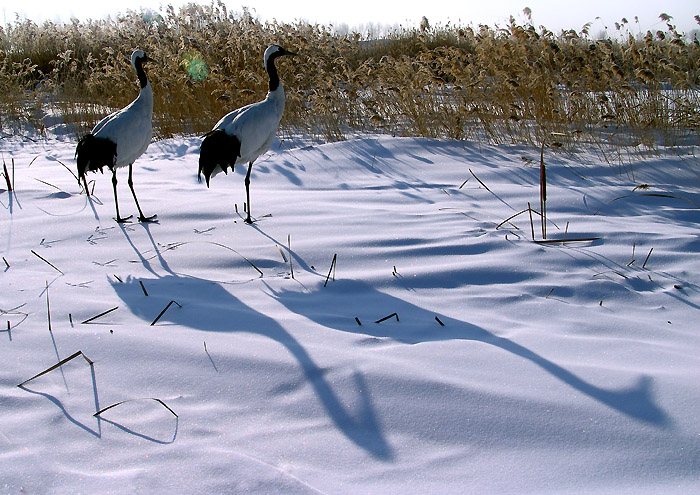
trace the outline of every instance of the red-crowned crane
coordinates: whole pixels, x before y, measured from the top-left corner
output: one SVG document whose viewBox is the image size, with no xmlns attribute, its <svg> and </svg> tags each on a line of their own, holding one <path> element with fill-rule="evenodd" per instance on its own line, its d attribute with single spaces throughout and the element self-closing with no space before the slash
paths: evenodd
<svg viewBox="0 0 700 495">
<path fill-rule="evenodd" d="M 111 169 L 116 211 L 116 221 L 120 223 L 128 221 L 132 216 L 121 218 L 117 198 L 117 168 L 129 166 L 128 182 L 138 210 L 140 223 L 155 221 L 156 214 L 150 217 L 144 216 L 134 190 L 132 174 L 133 164 L 147 149 L 152 138 L 153 93 L 142 64 L 152 60 L 139 48 L 131 54 L 131 63 L 138 76 L 140 91 L 138 97 L 130 104 L 124 108 L 107 116 L 98 123 L 90 133 L 81 138 L 76 149 L 78 176 L 83 181 L 87 195 L 89 194 L 85 173 L 100 171 L 106 166 Z"/>
<path fill-rule="evenodd" d="M 270 45 L 264 53 L 264 67 L 269 76 L 269 92 L 264 100 L 244 106 L 225 115 L 203 139 L 200 150 L 198 177 L 204 174 L 208 188 L 211 177 L 221 172 L 228 173 L 228 168 L 234 169 L 236 163 L 249 163 L 245 181 L 247 204 L 247 214 L 246 223 L 251 223 L 250 178 L 253 162 L 270 148 L 283 114 L 285 103 L 284 90 L 279 78 L 274 62 L 279 56 L 296 55 L 277 45 Z"/>
</svg>

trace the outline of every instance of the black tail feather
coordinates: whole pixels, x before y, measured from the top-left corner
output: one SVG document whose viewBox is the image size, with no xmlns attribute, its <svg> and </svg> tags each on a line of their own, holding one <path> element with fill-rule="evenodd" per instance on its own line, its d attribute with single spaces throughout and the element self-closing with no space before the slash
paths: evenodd
<svg viewBox="0 0 700 495">
<path fill-rule="evenodd" d="M 117 155 L 117 144 L 109 139 L 97 137 L 92 134 L 87 134 L 81 138 L 77 146 L 75 156 L 77 160 L 78 177 L 84 177 L 87 171 L 102 171 L 104 165 L 113 170 Z"/>
<path fill-rule="evenodd" d="M 236 160 L 240 157 L 240 141 L 236 136 L 229 135 L 222 129 L 216 129 L 205 134 L 200 150 L 198 178 L 201 183 L 201 175 L 204 174 L 208 187 L 210 178 L 216 167 L 219 166 L 223 172 L 227 174 L 229 166 L 233 171 Z"/>
</svg>

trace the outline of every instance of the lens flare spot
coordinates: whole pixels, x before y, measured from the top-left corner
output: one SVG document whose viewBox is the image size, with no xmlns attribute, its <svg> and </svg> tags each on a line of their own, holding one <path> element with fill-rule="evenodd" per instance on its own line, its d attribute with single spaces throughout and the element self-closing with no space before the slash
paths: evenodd
<svg viewBox="0 0 700 495">
<path fill-rule="evenodd" d="M 186 70 L 190 77 L 196 82 L 200 82 L 206 79 L 210 72 L 209 67 L 199 54 L 191 52 L 185 55 L 184 64 Z"/>
</svg>

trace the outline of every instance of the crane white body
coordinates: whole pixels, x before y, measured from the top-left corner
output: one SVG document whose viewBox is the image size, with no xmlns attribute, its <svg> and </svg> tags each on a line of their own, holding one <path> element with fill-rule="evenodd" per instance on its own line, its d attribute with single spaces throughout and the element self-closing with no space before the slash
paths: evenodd
<svg viewBox="0 0 700 495">
<path fill-rule="evenodd" d="M 240 108 L 231 112 L 225 116 L 214 126 L 212 130 L 221 129 L 231 136 L 237 136 L 241 144 L 240 149 L 240 156 L 235 160 L 236 164 L 252 163 L 260 156 L 267 152 L 274 141 L 279 124 L 283 115 L 285 104 L 285 95 L 281 82 L 276 90 L 268 92 L 264 100 Z M 212 178 L 223 170 L 218 165 L 211 174 Z"/>
<path fill-rule="evenodd" d="M 148 80 L 146 86 L 140 90 L 138 97 L 126 107 L 105 117 L 90 132 L 96 137 L 108 139 L 117 144 L 117 154 L 114 166 L 119 168 L 133 164 L 147 149 L 152 139 L 153 94 L 151 85 Z"/>
</svg>

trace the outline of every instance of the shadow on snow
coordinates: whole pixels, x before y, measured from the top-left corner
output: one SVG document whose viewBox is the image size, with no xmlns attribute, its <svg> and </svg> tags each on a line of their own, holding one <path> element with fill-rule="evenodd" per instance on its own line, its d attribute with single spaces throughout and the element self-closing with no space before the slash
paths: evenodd
<svg viewBox="0 0 700 495">
<path fill-rule="evenodd" d="M 669 427 L 672 421 L 654 401 L 651 377 L 642 376 L 633 385 L 612 391 L 592 384 L 545 357 L 509 339 L 497 336 L 475 325 L 428 311 L 396 297 L 386 294 L 363 282 L 350 280 L 336 280 L 324 288 L 321 281 L 307 291 L 274 290 L 268 286 L 269 294 L 291 311 L 331 330 L 347 332 L 409 344 L 450 340 L 467 340 L 491 345 L 534 364 L 562 382 L 595 400 L 629 417 L 661 427 Z M 183 309 L 166 311 L 160 321 L 169 321 L 185 327 L 206 331 L 247 332 L 263 335 L 283 345 L 296 360 L 334 424 L 351 441 L 378 459 L 391 460 L 394 455 L 383 434 L 368 393 L 359 393 L 368 387 L 360 373 L 355 373 L 354 381 L 359 404 L 351 414 L 326 380 L 324 370 L 317 365 L 301 343 L 274 319 L 246 305 L 219 283 L 195 277 L 178 275 L 171 270 L 159 251 L 146 225 L 146 230 L 161 265 L 168 274 L 159 276 L 149 262 L 139 251 L 124 228 L 123 233 L 143 264 L 156 277 L 149 279 L 128 279 L 123 283 L 111 282 L 116 293 L 128 306 L 132 313 L 150 323 L 156 316 L 154 308 L 161 308 L 173 300 L 183 303 Z M 402 324 L 375 324 L 376 319 L 394 312 L 400 316 Z M 149 297 L 145 299 L 139 281 L 149 287 Z M 386 308 L 383 315 L 367 314 L 375 308 Z M 354 317 L 366 322 L 359 327 Z M 436 315 L 445 326 L 437 326 Z"/>
<path fill-rule="evenodd" d="M 161 265 L 169 274 L 165 276 L 158 276 L 148 260 L 138 250 L 125 229 L 122 230 L 131 246 L 136 251 L 144 266 L 157 278 L 141 279 L 129 278 L 122 283 L 111 282 L 116 293 L 129 307 L 132 313 L 150 323 L 155 319 L 154 308 L 162 308 L 173 300 L 184 303 L 182 309 L 166 311 L 159 322 L 168 321 L 190 328 L 207 331 L 238 332 L 249 332 L 265 336 L 283 345 L 296 360 L 334 424 L 350 440 L 377 458 L 391 461 L 393 454 L 382 433 L 370 400 L 365 381 L 359 373 L 355 373 L 353 379 L 359 404 L 352 415 L 327 382 L 324 370 L 317 365 L 302 345 L 275 320 L 246 305 L 233 295 L 220 283 L 189 276 L 183 276 L 173 273 L 159 252 L 148 230 L 148 226 L 144 226 L 155 249 Z M 139 282 L 143 282 L 149 289 L 149 297 L 145 298 Z"/>
<path fill-rule="evenodd" d="M 364 282 L 349 280 L 338 280 L 324 288 L 321 282 L 311 293 L 285 290 L 277 291 L 269 289 L 273 297 L 293 312 L 304 316 L 321 325 L 337 331 L 350 332 L 377 338 L 386 338 L 406 344 L 451 340 L 467 340 L 492 345 L 518 357 L 528 360 L 559 380 L 595 400 L 632 418 L 662 427 L 670 426 L 671 420 L 667 415 L 653 400 L 652 379 L 643 375 L 633 385 L 617 390 L 609 390 L 590 383 L 545 357 L 509 339 L 497 336 L 478 326 L 428 311 L 403 300 L 381 292 Z M 374 322 L 379 319 L 393 313 L 398 313 L 401 324 Z M 385 308 L 381 314 L 367 314 L 374 308 Z M 436 315 L 445 326 L 440 326 L 436 321 Z M 359 326 L 354 317 L 359 318 L 363 325 Z M 335 317 L 332 312 L 343 313 Z"/>
</svg>

